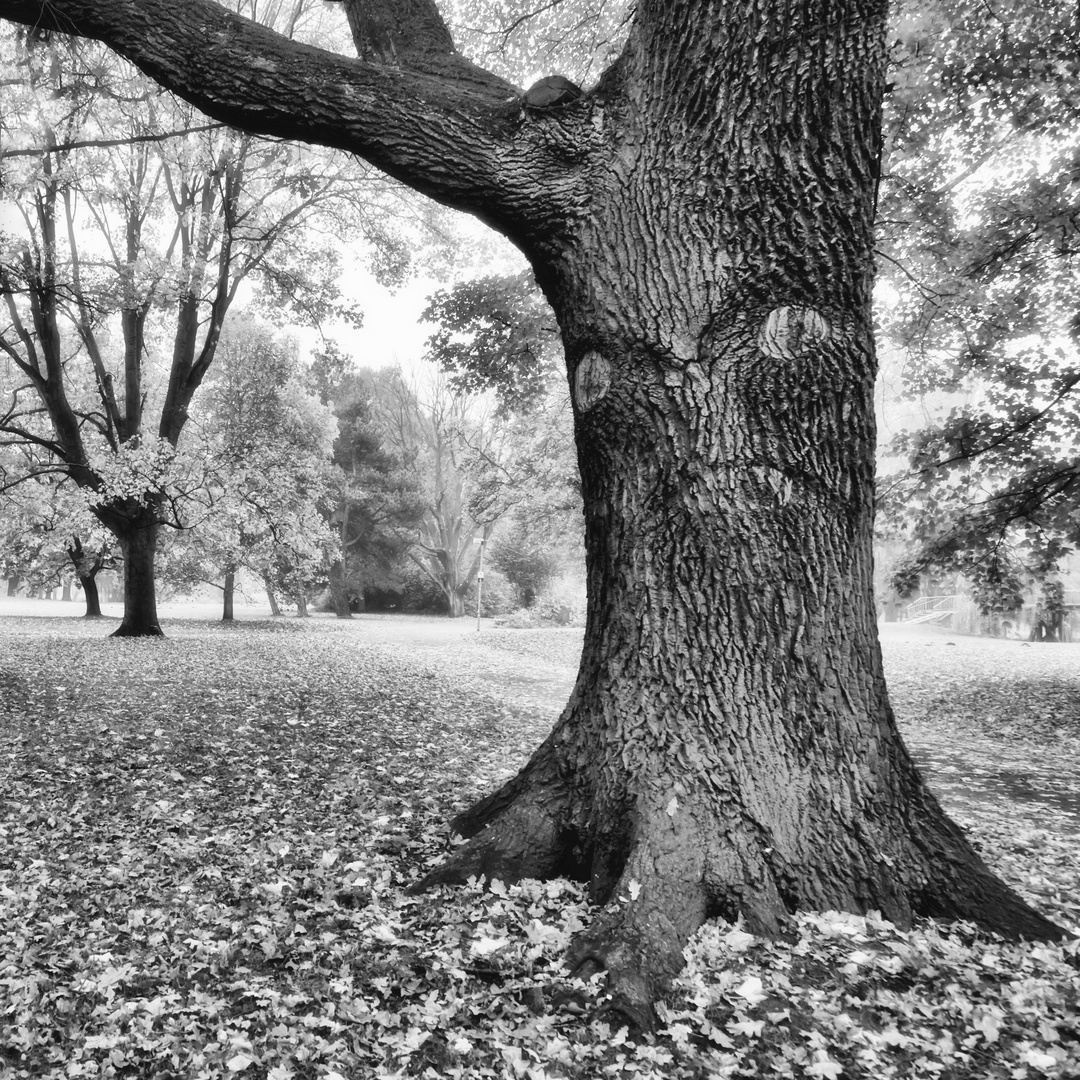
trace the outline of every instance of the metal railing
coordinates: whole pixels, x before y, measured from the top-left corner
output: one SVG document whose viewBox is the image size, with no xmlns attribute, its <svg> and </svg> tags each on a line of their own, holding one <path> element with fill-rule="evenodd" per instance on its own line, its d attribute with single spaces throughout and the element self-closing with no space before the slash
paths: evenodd
<svg viewBox="0 0 1080 1080">
<path fill-rule="evenodd" d="M 924 596 L 917 599 L 907 606 L 905 610 L 905 621 L 916 622 L 926 622 L 945 618 L 954 613 L 958 602 L 961 598 L 959 594 Z"/>
</svg>

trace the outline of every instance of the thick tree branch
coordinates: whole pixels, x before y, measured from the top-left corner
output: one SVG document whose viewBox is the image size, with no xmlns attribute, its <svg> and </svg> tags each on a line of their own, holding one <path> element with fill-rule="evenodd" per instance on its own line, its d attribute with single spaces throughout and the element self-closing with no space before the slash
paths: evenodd
<svg viewBox="0 0 1080 1080">
<path fill-rule="evenodd" d="M 412 67 L 422 66 L 429 70 L 442 62 L 460 62 L 449 31 L 433 0 L 343 0 L 357 50 L 361 57 L 378 60 L 384 63 L 399 63 Z"/>
<path fill-rule="evenodd" d="M 552 188 L 540 183 L 545 167 L 565 174 L 565 160 L 550 151 L 550 134 L 522 139 L 518 89 L 439 44 L 440 34 L 422 19 L 420 35 L 404 39 L 400 26 L 386 28 L 395 58 L 409 66 L 352 59 L 296 42 L 227 10 L 211 0 L 73 0 L 0 0 L 0 18 L 44 29 L 101 39 L 160 83 L 180 95 L 214 119 L 255 133 L 316 143 L 355 153 L 413 188 L 444 203 L 474 213 L 511 236 L 527 221 L 548 209 Z"/>
</svg>

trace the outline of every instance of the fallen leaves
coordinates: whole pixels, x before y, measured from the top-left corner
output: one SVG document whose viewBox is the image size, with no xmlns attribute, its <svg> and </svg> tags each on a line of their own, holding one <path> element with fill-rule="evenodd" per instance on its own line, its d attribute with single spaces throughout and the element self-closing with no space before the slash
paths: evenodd
<svg viewBox="0 0 1080 1080">
<path fill-rule="evenodd" d="M 637 1040 L 592 1018 L 605 993 L 602 980 L 570 981 L 561 960 L 572 935 L 593 917 L 578 884 L 484 881 L 415 898 L 405 888 L 453 843 L 444 822 L 523 762 L 550 725 L 568 691 L 581 638 L 572 631 L 504 631 L 413 650 L 369 645 L 345 628 L 317 621 L 295 632 L 176 623 L 165 642 L 113 641 L 77 622 L 0 622 L 3 800 L 0 804 L 0 1068 L 13 1077 L 140 1077 L 183 1080 L 429 1077 L 619 1078 L 623 1077 L 1068 1078 L 1080 1072 L 1076 947 L 1011 945 L 929 925 L 907 934 L 879 919 L 831 913 L 800 917 L 789 940 L 764 941 L 729 923 L 708 923 L 687 949 L 688 965 L 662 1008 L 666 1028 Z M 1034 693 L 1034 734 L 1023 740 L 1023 707 L 994 650 L 982 665 L 942 649 L 932 665 L 922 645 L 887 651 L 899 714 L 937 784 L 970 830 L 990 862 L 1053 917 L 1078 923 L 1078 841 L 1066 798 L 1076 787 L 1070 646 L 1023 650 L 1025 693 Z M 1004 768 L 1028 780 L 1027 799 L 1002 798 L 996 785 Z"/>
</svg>

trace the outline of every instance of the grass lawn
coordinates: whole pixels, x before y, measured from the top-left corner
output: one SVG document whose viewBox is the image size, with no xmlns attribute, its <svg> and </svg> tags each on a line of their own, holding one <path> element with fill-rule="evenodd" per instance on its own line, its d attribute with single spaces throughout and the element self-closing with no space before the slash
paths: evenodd
<svg viewBox="0 0 1080 1080">
<path fill-rule="evenodd" d="M 580 631 L 508 631 L 393 618 L 249 620 L 228 628 L 209 620 L 166 620 L 167 641 L 110 640 L 107 625 L 53 616 L 60 604 L 5 608 L 0 600 L 0 1077 L 200 1078 L 571 1077 L 1080 1078 L 1078 946 L 1007 945 L 962 926 L 922 925 L 905 934 L 884 921 L 830 913 L 800 916 L 786 941 L 761 941 L 726 923 L 709 925 L 691 942 L 686 970 L 662 1007 L 663 1029 L 637 1042 L 591 1018 L 604 985 L 569 980 L 560 960 L 569 937 L 592 917 L 579 886 L 565 882 L 484 883 L 415 898 L 403 889 L 452 843 L 444 824 L 453 813 L 518 768 L 564 704 L 580 646 Z M 897 712 L 908 741 L 948 808 L 970 830 L 988 861 L 1052 918 L 1080 929 L 1080 646 L 1025 645 L 887 628 L 884 647 Z"/>
</svg>

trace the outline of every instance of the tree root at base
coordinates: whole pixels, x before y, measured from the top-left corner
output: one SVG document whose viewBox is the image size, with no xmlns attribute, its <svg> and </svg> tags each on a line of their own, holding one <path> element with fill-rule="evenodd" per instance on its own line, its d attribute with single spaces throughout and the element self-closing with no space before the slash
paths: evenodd
<svg viewBox="0 0 1080 1080">
<path fill-rule="evenodd" d="M 683 950 L 692 936 L 709 917 L 742 918 L 748 932 L 767 937 L 782 933 L 794 911 L 836 908 L 862 914 L 876 909 L 906 928 L 916 916 L 967 920 L 1003 937 L 1056 940 L 1070 935 L 1031 907 L 984 864 L 962 833 L 930 798 L 895 849 L 897 861 L 882 858 L 865 835 L 846 833 L 852 844 L 817 853 L 813 861 L 781 864 L 755 841 L 756 833 L 721 826 L 708 802 L 685 801 L 674 816 L 667 808 L 627 819 L 627 826 L 585 843 L 579 829 L 569 829 L 570 797 L 553 785 L 521 784 L 522 776 L 484 803 L 483 824 L 472 838 L 409 890 L 416 893 L 437 885 L 463 883 L 483 875 L 510 883 L 526 878 L 570 877 L 590 881 L 593 901 L 606 906 L 573 941 L 566 956 L 573 975 L 586 978 L 605 970 L 609 997 L 601 1012 L 613 1024 L 649 1031 L 656 1025 L 655 1005 L 684 966 Z"/>
</svg>

